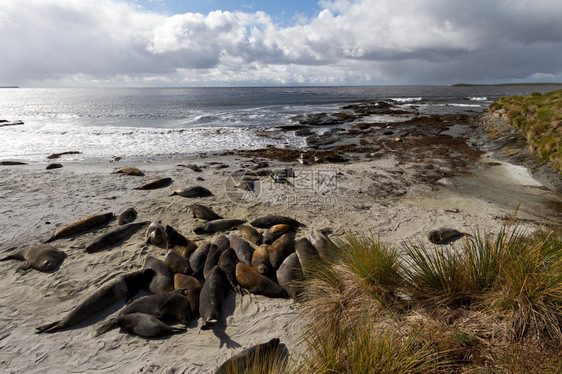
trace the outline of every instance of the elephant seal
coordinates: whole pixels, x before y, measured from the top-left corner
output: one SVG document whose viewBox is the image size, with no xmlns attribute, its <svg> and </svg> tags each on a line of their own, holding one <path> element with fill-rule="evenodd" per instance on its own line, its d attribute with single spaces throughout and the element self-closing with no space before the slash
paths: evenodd
<svg viewBox="0 0 562 374">
<path fill-rule="evenodd" d="M 298 257 L 296 253 L 292 253 L 285 259 L 279 268 L 276 273 L 278 282 L 279 284 L 286 292 L 292 299 L 296 300 L 302 291 L 302 286 L 297 283 L 298 281 L 302 280 L 303 276 L 301 266 Z"/>
<path fill-rule="evenodd" d="M 303 271 L 310 269 L 311 264 L 318 258 L 319 254 L 315 247 L 311 244 L 309 240 L 305 238 L 301 238 L 296 242 L 295 247 L 295 251 L 297 255 Z"/>
<path fill-rule="evenodd" d="M 201 225 L 194 228 L 193 230 L 197 235 L 206 234 L 212 234 L 216 232 L 221 231 L 227 230 L 239 225 L 245 222 L 245 220 L 237 219 L 219 219 L 217 220 L 213 220 Z"/>
<path fill-rule="evenodd" d="M 331 257 L 330 252 L 335 248 L 335 244 L 321 231 L 316 229 L 312 229 L 309 236 L 311 244 L 315 247 L 317 251 L 322 258 L 327 259 Z"/>
<path fill-rule="evenodd" d="M 459 231 L 455 229 L 449 228 L 439 228 L 439 229 L 432 231 L 428 234 L 428 240 L 435 244 L 447 244 L 468 234 Z"/>
<path fill-rule="evenodd" d="M 267 230 L 265 234 L 263 236 L 263 242 L 266 244 L 271 244 L 285 233 L 295 233 L 295 228 L 292 226 L 285 224 L 279 224 L 273 226 Z"/>
<path fill-rule="evenodd" d="M 170 269 L 167 264 L 163 261 L 155 258 L 151 256 L 147 256 L 143 265 L 143 269 L 152 269 L 155 273 L 154 277 L 150 281 L 148 285 L 149 290 L 154 294 L 161 294 L 173 292 L 173 275 Z"/>
<path fill-rule="evenodd" d="M 125 240 L 133 234 L 140 228 L 148 223 L 148 221 L 141 222 L 128 223 L 120 226 L 116 228 L 101 236 L 85 248 L 85 252 L 92 253 L 113 245 L 121 241 Z"/>
<path fill-rule="evenodd" d="M 265 343 L 256 345 L 244 350 L 227 360 L 214 371 L 214 374 L 245 373 L 253 372 L 252 367 L 256 365 L 261 368 L 269 364 L 273 364 L 281 360 L 282 353 L 280 347 L 280 341 L 277 337 Z M 264 372 L 269 372 L 267 368 Z"/>
<path fill-rule="evenodd" d="M 165 229 L 167 246 L 168 249 L 172 248 L 176 250 L 181 256 L 187 259 L 197 248 L 197 246 L 194 242 L 182 235 L 169 225 L 167 225 Z"/>
<path fill-rule="evenodd" d="M 166 242 L 166 233 L 164 227 L 159 221 L 152 221 L 146 231 L 146 243 L 148 243 L 156 245 L 160 245 Z"/>
<path fill-rule="evenodd" d="M 251 266 L 252 257 L 254 250 L 250 244 L 240 237 L 236 236 L 232 236 L 230 239 L 230 247 L 234 249 L 236 255 L 239 260 L 249 266 Z"/>
<path fill-rule="evenodd" d="M 59 163 L 52 163 L 48 165 L 47 164 L 46 170 L 58 169 L 63 167 L 63 165 Z"/>
<path fill-rule="evenodd" d="M 233 248 L 229 248 L 223 252 L 220 257 L 218 263 L 219 266 L 224 273 L 228 281 L 232 287 L 237 293 L 241 293 L 241 289 L 236 280 L 236 266 L 238 262 L 238 258 Z"/>
<path fill-rule="evenodd" d="M 142 186 L 134 188 L 134 189 L 139 190 L 150 190 L 159 188 L 167 186 L 171 184 L 172 182 L 172 178 L 163 178 L 157 179 L 146 184 Z"/>
<path fill-rule="evenodd" d="M 119 173 L 127 175 L 138 176 L 144 176 L 144 173 L 139 169 L 135 167 L 126 166 L 115 172 L 115 173 Z"/>
<path fill-rule="evenodd" d="M 27 262 L 18 269 L 20 270 L 27 270 L 31 268 L 41 271 L 48 271 L 57 267 L 63 260 L 66 256 L 66 254 L 55 247 L 47 244 L 42 244 L 40 245 L 36 245 L 23 248 L 1 259 L 0 261 L 5 261 L 13 259 L 26 261 Z"/>
<path fill-rule="evenodd" d="M 230 246 L 230 241 L 225 234 L 221 234 L 212 238 L 211 243 L 216 245 L 223 250 L 225 250 L 229 248 Z"/>
<path fill-rule="evenodd" d="M 274 269 L 278 269 L 281 264 L 285 259 L 289 255 L 294 251 L 294 239 L 288 234 L 284 234 L 280 237 L 268 247 L 269 259 L 271 264 Z"/>
<path fill-rule="evenodd" d="M 253 255 L 252 254 L 251 267 L 259 273 L 266 276 L 270 273 L 271 269 L 271 264 L 269 258 L 269 254 L 268 249 L 269 245 L 265 244 L 262 244 L 255 249 Z"/>
<path fill-rule="evenodd" d="M 123 225 L 130 222 L 134 221 L 137 216 L 137 213 L 135 209 L 131 207 L 122 212 L 118 217 L 117 220 L 118 225 Z"/>
<path fill-rule="evenodd" d="M 155 275 L 155 270 L 143 270 L 123 275 L 109 282 L 81 301 L 62 319 L 36 328 L 36 333 L 51 333 L 72 326 L 81 322 L 96 313 L 105 309 L 117 301 L 125 297 L 126 301 L 130 301 L 140 289 L 145 287 Z"/>
<path fill-rule="evenodd" d="M 87 231 L 97 227 L 103 225 L 108 222 L 114 217 L 113 213 L 105 213 L 103 214 L 90 216 L 78 221 L 71 224 L 59 230 L 47 240 L 44 242 L 47 243 L 51 242 L 54 240 L 66 237 Z"/>
<path fill-rule="evenodd" d="M 262 275 L 252 268 L 241 262 L 236 265 L 236 276 L 237 282 L 251 293 L 257 295 L 261 295 L 274 298 L 286 297 L 285 291 L 279 285 L 268 278 Z"/>
<path fill-rule="evenodd" d="M 204 268 L 206 261 L 207 256 L 211 247 L 211 243 L 206 243 L 199 247 L 190 255 L 189 259 L 189 263 L 191 268 L 193 272 L 193 276 L 197 276 Z"/>
<path fill-rule="evenodd" d="M 193 217 L 205 220 L 206 221 L 210 221 L 220 219 L 224 219 L 216 213 L 210 208 L 206 206 L 199 204 L 193 204 L 190 206 L 191 212 L 192 210 Z"/>
<path fill-rule="evenodd" d="M 210 247 L 208 252 L 203 270 L 203 274 L 205 279 L 208 279 L 208 277 L 213 268 L 218 265 L 219 259 L 223 252 L 223 250 L 214 244 L 211 244 L 211 247 Z"/>
<path fill-rule="evenodd" d="M 143 313 L 148 314 L 158 319 L 170 318 L 182 324 L 187 325 L 190 321 L 192 317 L 192 313 L 189 301 L 185 296 L 177 293 L 169 293 L 171 294 L 150 295 L 142 297 L 125 306 L 114 315 L 101 322 L 96 329 L 96 337 L 110 330 L 118 327 L 117 321 L 120 316 L 133 313 Z"/>
<path fill-rule="evenodd" d="M 304 225 L 292 218 L 283 216 L 275 215 L 268 215 L 254 220 L 250 223 L 253 227 L 267 229 L 275 225 L 284 224 L 298 228 L 299 227 Z"/>
<path fill-rule="evenodd" d="M 174 284 L 175 292 L 182 295 L 188 299 L 190 306 L 193 317 L 198 313 L 199 307 L 199 302 L 200 294 L 202 287 L 201 283 L 195 277 L 183 274 L 174 274 Z"/>
<path fill-rule="evenodd" d="M 168 325 L 156 318 L 148 314 L 142 313 L 132 313 L 128 314 L 122 315 L 117 318 L 117 325 L 129 333 L 132 334 L 145 337 L 159 337 L 184 332 L 186 328 L 175 328 Z"/>
<path fill-rule="evenodd" d="M 249 241 L 258 246 L 262 244 L 263 242 L 263 235 L 253 227 L 246 225 L 240 225 L 236 227 L 242 234 L 244 239 Z"/>
<path fill-rule="evenodd" d="M 206 197 L 215 196 L 209 190 L 203 187 L 199 186 L 195 186 L 187 188 L 184 189 L 176 190 L 169 196 L 174 196 L 176 195 L 188 198 L 202 197 Z"/>
<path fill-rule="evenodd" d="M 222 305 L 224 300 L 225 292 L 224 293 L 227 283 L 226 278 L 219 266 L 215 266 L 211 271 L 202 288 L 200 295 L 199 310 L 203 323 L 201 328 L 203 330 L 212 328 L 218 321 L 222 312 Z"/>
<path fill-rule="evenodd" d="M 165 256 L 165 261 L 172 272 L 172 273 L 177 274 L 175 273 L 190 275 L 193 273 L 188 260 L 180 255 L 179 253 L 172 249 L 169 249 Z"/>
</svg>

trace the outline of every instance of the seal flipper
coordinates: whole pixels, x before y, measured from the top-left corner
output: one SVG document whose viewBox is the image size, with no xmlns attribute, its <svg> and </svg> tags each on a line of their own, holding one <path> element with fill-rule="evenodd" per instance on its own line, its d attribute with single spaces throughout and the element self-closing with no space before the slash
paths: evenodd
<svg viewBox="0 0 562 374">
<path fill-rule="evenodd" d="M 101 322 L 100 324 L 96 329 L 94 336 L 95 337 L 99 336 L 109 331 L 118 327 L 118 321 L 117 316 L 113 316 L 106 319 L 107 320 Z"/>
<path fill-rule="evenodd" d="M 61 321 L 61 320 L 57 321 L 49 324 L 37 327 L 36 328 L 36 332 L 37 334 L 44 333 L 51 333 L 61 329 L 62 328 Z"/>
<path fill-rule="evenodd" d="M 28 261 L 26 261 L 23 265 L 17 268 L 17 271 L 21 271 L 25 272 L 30 269 L 32 268 L 31 263 Z"/>
<path fill-rule="evenodd" d="M 18 259 L 18 260 L 21 258 L 14 256 L 16 255 L 8 255 L 7 257 L 1 258 L 0 257 L 0 261 L 6 261 L 14 259 Z"/>
</svg>

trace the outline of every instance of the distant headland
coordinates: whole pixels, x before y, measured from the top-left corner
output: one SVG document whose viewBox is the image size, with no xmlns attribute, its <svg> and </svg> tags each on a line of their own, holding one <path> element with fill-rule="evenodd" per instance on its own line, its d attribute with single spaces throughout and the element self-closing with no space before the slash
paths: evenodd
<svg viewBox="0 0 562 374">
<path fill-rule="evenodd" d="M 19 88 L 19 86 L 0 86 L 0 89 L 5 88 Z"/>
<path fill-rule="evenodd" d="M 450 85 L 452 87 L 478 86 L 562 86 L 562 83 L 556 82 L 542 82 L 538 83 L 510 83 L 488 84 L 476 84 L 462 83 L 458 83 Z"/>
</svg>

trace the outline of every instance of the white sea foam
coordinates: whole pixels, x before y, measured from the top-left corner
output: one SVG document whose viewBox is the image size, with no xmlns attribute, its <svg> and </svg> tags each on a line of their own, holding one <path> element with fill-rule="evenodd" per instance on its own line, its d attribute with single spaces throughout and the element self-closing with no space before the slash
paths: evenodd
<svg viewBox="0 0 562 374">
<path fill-rule="evenodd" d="M 488 98 L 486 97 L 468 97 L 469 100 L 474 101 L 488 101 Z"/>
<path fill-rule="evenodd" d="M 419 102 L 423 100 L 423 98 L 421 97 L 406 97 L 404 98 L 391 98 L 390 100 L 402 103 L 406 103 Z"/>
</svg>

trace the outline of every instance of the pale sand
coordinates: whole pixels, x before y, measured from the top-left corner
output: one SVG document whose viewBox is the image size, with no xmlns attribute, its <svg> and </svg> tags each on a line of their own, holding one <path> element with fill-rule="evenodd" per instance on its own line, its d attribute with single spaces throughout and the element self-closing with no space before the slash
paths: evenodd
<svg viewBox="0 0 562 374">
<path fill-rule="evenodd" d="M 160 220 L 196 242 L 207 237 L 194 235 L 192 228 L 201 222 L 193 217 L 186 207 L 193 202 L 206 204 L 225 217 L 251 220 L 267 214 L 288 215 L 309 226 L 298 233 L 297 238 L 308 234 L 310 228 L 329 228 L 337 238 L 347 231 L 377 235 L 384 241 L 399 244 L 404 240 L 426 240 L 428 231 L 444 226 L 467 232 L 480 231 L 497 232 L 522 202 L 517 216 L 525 228 L 534 229 L 540 224 L 561 225 L 562 195 L 543 188 L 521 167 L 499 162 L 490 165 L 488 156 L 475 166 L 472 174 L 445 179 L 432 186 L 412 183 L 402 192 L 399 184 L 412 178 L 413 170 L 424 167 L 418 159 L 401 164 L 390 154 L 369 161 L 341 164 L 302 166 L 296 163 L 291 164 L 297 176 L 295 188 L 262 180 L 260 198 L 246 205 L 233 203 L 225 191 L 225 182 L 231 172 L 251 163 L 248 159 L 233 156 L 134 164 L 147 173 L 143 178 L 110 173 L 128 164 L 125 160 L 115 164 L 65 164 L 63 169 L 45 170 L 45 165 L 2 167 L 0 185 L 0 250 L 2 256 L 12 247 L 43 242 L 63 226 L 90 215 L 110 211 L 118 214 L 132 205 L 139 213 L 137 220 Z M 118 309 L 122 304 L 73 328 L 50 334 L 35 335 L 35 327 L 61 318 L 81 299 L 116 275 L 140 268 L 147 254 L 163 259 L 164 249 L 144 243 L 144 230 L 139 231 L 123 244 L 94 254 L 85 254 L 84 249 L 92 240 L 116 225 L 113 221 L 108 228 L 52 243 L 69 254 L 57 271 L 45 273 L 32 270 L 23 274 L 15 270 L 20 264 L 15 261 L 0 262 L 0 371 L 19 373 L 138 373 L 208 373 L 241 349 L 277 336 L 297 358 L 301 335 L 298 306 L 288 299 L 269 299 L 261 296 L 228 294 L 224 309 L 225 319 L 213 330 L 200 331 L 201 322 L 194 320 L 187 332 L 166 338 L 147 340 L 115 329 L 99 337 L 92 337 L 96 323 Z M 173 190 L 198 184 L 209 188 L 216 195 L 210 198 L 190 199 L 170 195 Z M 174 181 L 170 187 L 151 191 L 139 191 L 132 188 L 160 177 L 172 177 Z M 206 166 L 200 174 L 177 164 L 191 162 Z M 218 169 L 209 162 L 218 160 L 229 165 L 228 169 Z M 194 181 L 200 175 L 205 181 Z M 436 166 L 441 160 L 431 159 Z M 325 183 L 316 184 L 323 176 Z"/>
</svg>

